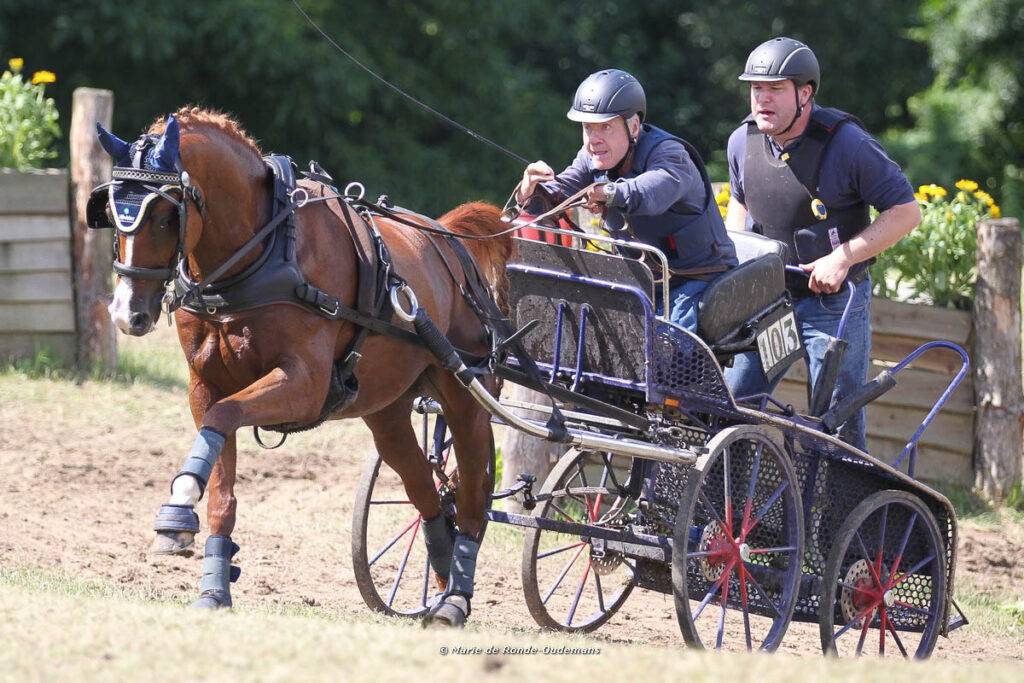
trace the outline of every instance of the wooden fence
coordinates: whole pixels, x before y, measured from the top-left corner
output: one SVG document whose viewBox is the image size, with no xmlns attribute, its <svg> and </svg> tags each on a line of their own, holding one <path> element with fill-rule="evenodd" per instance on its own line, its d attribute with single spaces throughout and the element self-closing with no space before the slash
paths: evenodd
<svg viewBox="0 0 1024 683">
<path fill-rule="evenodd" d="M 72 240 L 69 216 L 67 171 L 58 170 L 22 172 L 0 169 L 0 359 L 12 356 L 30 356 L 43 347 L 48 348 L 68 362 L 75 362 L 77 345 L 72 267 Z"/>
<path fill-rule="evenodd" d="M 897 386 L 868 406 L 868 449 L 871 454 L 890 463 L 896 458 L 960 367 L 961 360 L 958 354 L 946 349 L 936 349 L 925 354 L 897 376 Z M 940 339 L 954 342 L 971 351 L 972 317 L 966 312 L 914 304 L 901 303 L 876 297 L 872 304 L 872 366 L 868 379 L 902 359 L 922 343 Z M 973 373 L 968 374 L 923 435 L 920 443 L 915 475 L 923 479 L 970 485 L 974 483 L 974 399 Z M 780 386 L 776 397 L 802 410 L 806 408 L 806 367 L 799 361 L 790 371 Z"/>
</svg>

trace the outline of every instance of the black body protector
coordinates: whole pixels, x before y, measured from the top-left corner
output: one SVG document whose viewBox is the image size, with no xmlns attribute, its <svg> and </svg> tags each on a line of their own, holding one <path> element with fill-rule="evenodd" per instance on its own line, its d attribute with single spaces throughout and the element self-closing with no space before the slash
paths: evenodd
<svg viewBox="0 0 1024 683">
<path fill-rule="evenodd" d="M 825 256 L 863 230 L 870 223 L 869 208 L 864 201 L 839 211 L 825 205 L 818 196 L 822 161 L 830 141 L 840 126 L 850 123 L 862 125 L 854 116 L 833 108 L 818 108 L 812 113 L 806 132 L 798 145 L 778 158 L 772 152 L 768 137 L 760 132 L 751 117 L 747 118 L 746 154 L 743 168 L 745 204 L 754 222 L 754 231 L 785 243 L 789 247 L 787 265 L 807 264 Z M 807 285 L 807 279 L 798 275 L 786 273 L 787 288 L 796 297 L 813 295 Z M 847 280 L 855 283 L 864 279 L 873 259 L 855 265 L 850 269 Z"/>
</svg>

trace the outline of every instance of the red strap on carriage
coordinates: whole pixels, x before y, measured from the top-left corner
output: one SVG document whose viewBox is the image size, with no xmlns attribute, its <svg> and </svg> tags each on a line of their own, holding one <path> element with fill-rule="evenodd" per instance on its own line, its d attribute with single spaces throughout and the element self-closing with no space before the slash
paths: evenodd
<svg viewBox="0 0 1024 683">
<path fill-rule="evenodd" d="M 543 226 L 540 227 L 532 226 L 518 229 L 515 234 L 519 237 L 535 241 L 543 241 L 549 244 L 559 244 L 565 247 L 572 247 L 572 237 L 567 235 L 561 235 L 544 230 Z M 569 231 L 577 230 L 576 228 L 569 220 L 564 217 L 560 217 L 557 221 L 556 225 L 558 229 Z M 528 222 L 532 221 L 537 217 L 524 212 L 519 214 L 517 221 Z"/>
</svg>

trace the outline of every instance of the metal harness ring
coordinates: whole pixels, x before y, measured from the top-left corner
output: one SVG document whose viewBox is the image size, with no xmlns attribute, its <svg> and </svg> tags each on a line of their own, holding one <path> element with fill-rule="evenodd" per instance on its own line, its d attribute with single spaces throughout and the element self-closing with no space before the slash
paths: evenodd
<svg viewBox="0 0 1024 683">
<path fill-rule="evenodd" d="M 296 204 L 296 208 L 302 208 L 308 202 L 309 198 L 308 192 L 304 188 L 296 187 L 289 195 L 289 199 Z M 301 192 L 302 200 L 296 200 L 296 196 L 300 194 Z"/>
<path fill-rule="evenodd" d="M 413 322 L 416 313 L 419 307 L 417 299 L 413 291 L 408 285 L 403 283 L 392 288 L 390 292 L 390 303 L 397 316 L 406 322 Z M 409 305 L 411 312 L 407 312 L 401 305 L 399 298 L 400 293 L 404 295 Z"/>
<path fill-rule="evenodd" d="M 358 200 L 362 200 L 365 194 L 365 188 L 361 182 L 353 181 L 347 184 L 342 194 L 347 198 Z"/>
</svg>

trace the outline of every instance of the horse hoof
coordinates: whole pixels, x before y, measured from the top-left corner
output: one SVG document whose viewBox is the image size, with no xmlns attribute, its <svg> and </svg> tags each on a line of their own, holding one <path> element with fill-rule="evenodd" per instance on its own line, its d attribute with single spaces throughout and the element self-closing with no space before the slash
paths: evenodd
<svg viewBox="0 0 1024 683">
<path fill-rule="evenodd" d="M 233 605 L 229 594 L 224 593 L 221 591 L 210 591 L 205 591 L 198 599 L 191 603 L 190 607 L 196 609 L 214 610 L 223 609 L 230 609 Z"/>
<path fill-rule="evenodd" d="M 154 539 L 150 549 L 151 554 L 165 556 L 174 556 L 191 557 L 194 553 L 193 547 L 195 540 L 195 534 L 191 532 L 185 531 L 169 532 L 171 531 L 158 531 Z"/>
<path fill-rule="evenodd" d="M 465 624 L 469 609 L 468 600 L 459 594 L 447 597 L 427 613 L 423 620 L 423 627 L 433 629 L 463 628 Z"/>
</svg>

